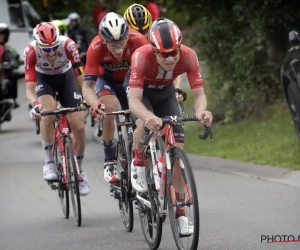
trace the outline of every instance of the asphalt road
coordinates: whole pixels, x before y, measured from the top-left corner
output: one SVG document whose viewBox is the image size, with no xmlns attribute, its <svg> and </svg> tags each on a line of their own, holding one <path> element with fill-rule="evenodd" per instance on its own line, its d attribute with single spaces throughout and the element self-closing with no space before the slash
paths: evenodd
<svg viewBox="0 0 300 250">
<path fill-rule="evenodd" d="M 88 140 L 84 163 L 84 168 L 87 174 L 91 188 L 90 194 L 82 199 L 82 213 L 83 219 L 81 227 L 77 227 L 72 212 L 68 220 L 63 218 L 56 192 L 51 190 L 42 177 L 43 155 L 39 138 L 35 133 L 34 123 L 29 119 L 25 98 L 24 84 L 19 84 L 19 102 L 22 106 L 14 111 L 12 122 L 3 124 L 0 138 L 0 250 L 95 250 L 116 249 L 120 250 L 137 249 L 149 249 L 143 237 L 136 209 L 133 233 L 127 233 L 123 226 L 119 213 L 117 203 L 109 194 L 109 186 L 103 179 L 103 155 L 101 146 L 93 138 L 93 130 L 87 125 L 87 136 Z M 286 172 L 271 167 L 267 169 L 265 176 L 269 173 L 270 178 L 254 178 L 249 174 L 237 174 L 239 169 L 250 172 L 251 166 L 243 163 L 229 163 L 223 160 L 212 158 L 191 156 L 199 195 L 201 226 L 199 249 L 216 250 L 231 250 L 300 249 L 300 243 L 295 242 L 270 244 L 261 241 L 262 236 L 290 235 L 289 239 L 297 239 L 300 234 L 300 189 L 295 185 L 289 185 L 276 181 L 274 175 Z M 176 249 L 172 236 L 168 218 L 164 224 L 162 241 L 159 249 L 166 250 Z M 216 167 L 216 162 L 229 168 L 234 166 L 235 171 L 223 171 Z M 277 236 L 276 240 L 281 239 Z"/>
</svg>

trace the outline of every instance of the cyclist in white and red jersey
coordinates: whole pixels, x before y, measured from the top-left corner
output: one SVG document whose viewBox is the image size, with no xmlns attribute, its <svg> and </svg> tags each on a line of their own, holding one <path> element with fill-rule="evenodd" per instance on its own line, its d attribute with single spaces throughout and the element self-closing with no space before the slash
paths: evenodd
<svg viewBox="0 0 300 250">
<path fill-rule="evenodd" d="M 94 107 L 93 115 L 98 116 L 97 112 L 103 113 L 100 109 L 101 103 L 105 103 L 105 112 L 117 111 L 119 102 L 123 110 L 128 108 L 128 104 L 125 90 L 123 84 L 125 77 L 130 67 L 130 62 L 131 56 L 136 49 L 148 43 L 146 38 L 137 31 L 129 28 L 123 17 L 113 12 L 109 12 L 101 21 L 99 25 L 99 35 L 94 38 L 91 43 L 87 52 L 87 60 L 85 70 L 84 84 L 82 90 L 84 98 L 90 106 Z M 116 157 L 114 152 L 113 143 L 115 129 L 113 116 L 107 116 L 104 120 L 102 138 L 105 156 L 104 171 L 104 179 L 111 183 L 115 183 L 119 181 L 119 177 L 117 169 Z"/>
<path fill-rule="evenodd" d="M 134 132 L 134 158 L 131 164 L 131 176 L 132 186 L 139 192 L 147 192 L 147 186 L 145 176 L 145 163 L 143 146 L 138 142 L 143 136 L 143 127 L 144 123 L 151 131 L 158 131 L 162 126 L 162 121 L 158 117 L 173 116 L 180 116 L 175 95 L 175 88 L 173 82 L 176 77 L 183 73 L 187 73 L 187 77 L 194 96 L 194 100 L 195 114 L 199 121 L 208 126 L 212 123 L 212 114 L 206 110 L 207 102 L 197 56 L 194 50 L 181 44 L 182 38 L 181 32 L 177 25 L 171 20 L 164 18 L 159 18 L 153 22 L 149 30 L 148 39 L 150 44 L 144 46 L 136 50 L 132 56 L 131 65 L 131 70 L 126 77 L 124 85 L 127 89 L 127 93 L 129 97 L 129 106 L 137 126 Z M 193 232 L 193 227 L 188 219 L 185 215 L 185 207 L 179 207 L 176 212 L 181 228 L 181 234 L 187 235 Z M 174 129 L 174 135 L 178 146 L 183 148 L 184 138 L 184 131 L 183 127 L 178 125 Z M 185 194 L 180 192 L 184 187 L 178 187 L 174 184 L 177 201 L 185 201 Z M 173 182 L 176 183 L 176 178 L 181 178 L 181 174 L 176 176 L 176 170 L 174 170 L 174 177 Z M 177 167 L 178 171 L 181 168 Z"/>
<path fill-rule="evenodd" d="M 37 25 L 33 32 L 35 40 L 26 47 L 24 51 L 26 90 L 27 97 L 33 107 L 30 112 L 30 116 L 33 120 L 40 119 L 40 115 L 36 111 L 37 106 L 40 111 L 53 110 L 57 108 L 57 104 L 54 98 L 54 93 L 58 91 L 58 98 L 62 107 L 75 107 L 79 105 L 82 100 L 76 81 L 76 77 L 82 84 L 84 71 L 83 65 L 80 60 L 78 50 L 74 41 L 67 37 L 59 35 L 59 29 L 52 23 L 48 22 L 44 22 Z M 82 169 L 82 164 L 86 143 L 84 112 L 75 112 L 67 116 L 74 138 L 74 145 L 81 175 L 83 180 L 79 186 L 80 195 L 84 196 L 89 193 L 89 186 L 87 180 L 86 174 Z M 57 171 L 52 154 L 54 131 L 53 126 L 54 116 L 46 116 L 41 118 L 41 134 L 42 144 L 45 155 L 45 164 L 43 168 L 44 180 L 57 180 Z"/>
</svg>

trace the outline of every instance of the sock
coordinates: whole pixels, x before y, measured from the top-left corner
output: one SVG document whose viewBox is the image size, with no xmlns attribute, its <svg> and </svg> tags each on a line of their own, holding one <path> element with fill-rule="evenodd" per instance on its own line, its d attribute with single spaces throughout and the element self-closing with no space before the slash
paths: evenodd
<svg viewBox="0 0 300 250">
<path fill-rule="evenodd" d="M 82 164 L 84 156 L 84 152 L 77 152 L 76 150 L 76 156 L 78 164 L 79 170 L 81 173 L 82 171 Z"/>
<path fill-rule="evenodd" d="M 106 162 L 110 160 L 117 160 L 115 155 L 114 148 L 114 139 L 111 139 L 113 140 L 107 142 L 107 141 L 102 140 L 103 146 L 104 147 L 105 161 Z"/>
<path fill-rule="evenodd" d="M 185 216 L 185 206 L 179 206 L 181 207 L 177 207 L 176 210 L 176 218 L 180 217 L 181 216 Z M 185 202 L 185 193 L 181 193 L 175 192 L 176 197 L 176 201 L 181 202 Z"/>
<path fill-rule="evenodd" d="M 145 166 L 145 162 L 144 153 L 145 149 L 141 150 L 143 151 L 138 151 L 134 146 L 134 155 L 135 153 L 134 161 L 134 165 L 137 166 Z"/>
<path fill-rule="evenodd" d="M 45 163 L 49 162 L 53 162 L 54 160 L 52 153 L 53 144 L 53 140 L 47 141 L 42 140 L 42 144 L 45 155 Z"/>
</svg>

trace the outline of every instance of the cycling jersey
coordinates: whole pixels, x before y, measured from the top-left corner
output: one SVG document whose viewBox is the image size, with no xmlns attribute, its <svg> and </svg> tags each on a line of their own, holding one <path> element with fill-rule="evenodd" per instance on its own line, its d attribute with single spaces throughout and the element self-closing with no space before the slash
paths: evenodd
<svg viewBox="0 0 300 250">
<path fill-rule="evenodd" d="M 150 88 L 163 88 L 168 85 L 172 83 L 177 77 L 183 73 L 187 73 L 187 76 L 191 89 L 199 88 L 203 87 L 203 81 L 200 72 L 200 68 L 198 60 L 195 51 L 188 47 L 181 44 L 180 53 L 180 58 L 175 67 L 173 71 L 166 71 L 161 68 L 158 64 L 152 50 L 151 45 L 146 45 L 142 47 L 137 49 L 132 56 L 131 61 L 132 68 L 129 82 L 130 88 L 143 88 L 145 84 Z"/>
<path fill-rule="evenodd" d="M 25 77 L 25 82 L 36 82 L 36 72 L 38 72 L 47 75 L 53 75 L 62 74 L 68 71 L 72 66 L 76 76 L 83 75 L 84 71 L 82 62 L 80 60 L 78 50 L 74 41 L 69 38 L 64 36 L 60 36 L 59 41 L 59 52 L 57 57 L 53 66 L 51 66 L 47 59 L 42 54 L 40 49 L 35 41 L 32 42 L 25 48 L 24 53 Z"/>
<path fill-rule="evenodd" d="M 137 31 L 129 28 L 128 40 L 122 56 L 122 61 L 118 62 L 118 59 L 114 57 L 111 53 L 107 48 L 103 40 L 98 35 L 93 39 L 89 47 L 87 54 L 87 59 L 85 69 L 85 80 L 89 80 L 96 81 L 98 76 L 102 76 L 109 80 L 122 82 L 125 78 L 126 74 L 129 69 L 131 64 L 130 60 L 133 53 L 136 49 L 144 45 L 148 44 L 146 38 Z"/>
</svg>

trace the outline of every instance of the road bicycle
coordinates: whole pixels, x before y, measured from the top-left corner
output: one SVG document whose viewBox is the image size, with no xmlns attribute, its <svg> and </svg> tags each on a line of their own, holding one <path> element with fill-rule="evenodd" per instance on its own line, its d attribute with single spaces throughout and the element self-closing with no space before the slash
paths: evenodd
<svg viewBox="0 0 300 250">
<path fill-rule="evenodd" d="M 186 153 L 180 148 L 176 146 L 173 129 L 175 125 L 183 125 L 183 122 L 192 121 L 200 121 L 194 116 L 184 116 L 180 117 L 172 116 L 162 118 L 163 128 L 157 132 L 150 132 L 145 126 L 144 131 L 144 138 L 139 142 L 146 146 L 145 152 L 146 166 L 146 178 L 148 191 L 144 193 L 137 193 L 136 196 L 140 220 L 144 236 L 150 249 L 157 249 L 160 245 L 162 233 L 162 227 L 165 217 L 169 214 L 170 223 L 174 240 L 178 249 L 183 250 L 194 250 L 198 247 L 200 224 L 198 199 L 197 190 L 192 168 Z M 184 215 L 188 221 L 188 225 L 184 234 L 182 234 L 182 225 L 178 219 L 180 215 Z M 205 126 L 205 133 L 198 136 L 203 140 L 210 136 L 211 141 L 213 141 L 212 133 L 209 127 Z M 177 200 L 176 192 L 182 198 Z M 192 222 L 193 226 L 189 224 Z"/>
<path fill-rule="evenodd" d="M 81 210 L 81 204 L 79 190 L 79 184 L 82 180 L 82 178 L 79 171 L 77 159 L 72 140 L 71 133 L 68 122 L 67 117 L 68 114 L 79 111 L 84 111 L 88 108 L 82 104 L 80 106 L 68 108 L 59 108 L 56 110 L 43 111 L 39 114 L 42 116 L 55 115 L 54 125 L 55 129 L 52 152 L 57 168 L 58 176 L 58 180 L 51 181 L 47 181 L 52 190 L 58 190 L 58 196 L 60 200 L 62 210 L 65 217 L 67 220 L 69 217 L 69 212 L 70 208 L 69 201 L 69 191 L 70 193 L 73 210 L 77 226 L 81 226 L 82 219 Z M 40 124 L 38 119 L 36 122 L 36 133 L 40 134 Z"/>
<path fill-rule="evenodd" d="M 128 232 L 132 231 L 134 222 L 133 209 L 133 202 L 135 199 L 135 191 L 132 190 L 131 179 L 131 162 L 133 158 L 133 128 L 134 124 L 131 118 L 131 114 L 130 110 L 122 110 L 120 111 L 110 112 L 106 113 L 107 116 L 112 115 L 115 117 L 116 128 L 117 132 L 117 139 L 115 139 L 114 147 L 118 165 L 118 169 L 120 172 L 120 180 L 118 183 L 110 185 L 110 193 L 118 202 L 121 218 L 125 227 Z M 104 116 L 101 116 L 98 125 L 98 132 L 97 136 L 101 137 L 102 133 L 103 123 Z M 91 123 L 93 127 L 95 124 L 95 120 L 91 114 L 92 119 Z M 126 133 L 123 133 L 122 128 L 125 129 Z"/>
</svg>

